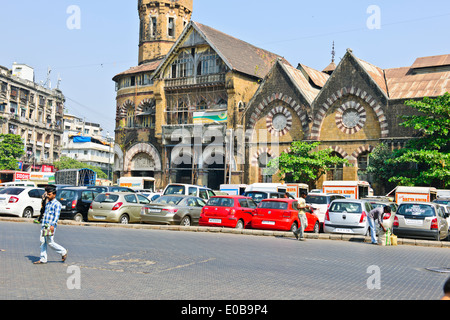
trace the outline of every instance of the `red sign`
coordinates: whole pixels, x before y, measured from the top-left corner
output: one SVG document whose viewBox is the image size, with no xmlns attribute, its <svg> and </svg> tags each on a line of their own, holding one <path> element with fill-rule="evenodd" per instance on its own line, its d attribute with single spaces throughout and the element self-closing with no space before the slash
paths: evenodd
<svg viewBox="0 0 450 320">
<path fill-rule="evenodd" d="M 41 170 L 41 172 L 53 172 L 54 168 L 54 166 L 48 165 L 42 165 Z"/>
<path fill-rule="evenodd" d="M 20 180 L 29 180 L 30 178 L 30 173 L 22 172 L 15 172 L 14 179 L 15 181 Z"/>
</svg>

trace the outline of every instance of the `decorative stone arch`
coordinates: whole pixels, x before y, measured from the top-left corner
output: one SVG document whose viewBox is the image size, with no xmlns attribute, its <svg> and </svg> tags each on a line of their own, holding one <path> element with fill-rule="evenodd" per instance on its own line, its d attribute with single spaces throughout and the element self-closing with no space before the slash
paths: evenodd
<svg viewBox="0 0 450 320">
<path fill-rule="evenodd" d="M 281 93 L 274 93 L 270 96 L 263 99 L 263 100 L 254 110 L 247 122 L 247 128 L 253 130 L 262 113 L 265 108 L 269 106 L 273 102 L 278 100 L 284 102 L 294 110 L 299 118 L 306 137 L 309 131 L 308 118 L 306 108 L 291 97 L 284 94 L 280 92 Z"/>
<path fill-rule="evenodd" d="M 122 104 L 123 105 L 118 105 L 117 108 L 117 118 L 120 119 L 126 118 L 128 108 L 132 107 L 135 108 L 135 105 L 133 101 L 129 99 Z"/>
<path fill-rule="evenodd" d="M 155 164 L 154 172 L 155 171 L 162 171 L 162 165 L 161 158 L 158 151 L 153 145 L 145 143 L 140 143 L 135 145 L 130 149 L 129 149 L 124 158 L 124 169 L 128 172 L 132 171 L 131 170 L 132 161 L 135 156 L 140 153 L 144 153 L 150 156 L 153 160 Z"/>
<path fill-rule="evenodd" d="M 345 96 L 349 95 L 353 95 L 360 98 L 368 104 L 372 108 L 376 115 L 380 124 L 381 132 L 381 137 L 386 138 L 389 134 L 388 124 L 387 119 L 381 106 L 379 102 L 365 91 L 361 89 L 351 86 L 353 87 L 344 87 L 335 93 L 330 96 L 327 100 L 319 109 L 315 117 L 311 131 L 311 140 L 320 140 L 320 133 L 323 121 L 330 107 L 339 99 Z"/>
<path fill-rule="evenodd" d="M 374 147 L 370 145 L 363 145 L 365 146 L 360 146 L 357 150 L 352 153 L 352 157 L 356 159 L 358 159 L 358 158 L 362 153 L 367 152 L 371 153 L 374 149 Z"/>
<path fill-rule="evenodd" d="M 156 111 L 156 103 L 155 99 L 154 99 L 146 98 L 148 99 L 143 99 L 139 104 L 136 110 L 136 113 L 139 114 L 143 112 L 146 105 L 148 105 L 152 106 L 152 110 L 154 108 Z"/>
<path fill-rule="evenodd" d="M 259 149 L 254 153 L 254 154 L 251 160 L 251 165 L 254 167 L 259 167 L 258 160 L 260 156 L 261 155 L 265 153 L 266 153 L 272 157 L 273 158 L 277 157 L 276 156 L 275 152 L 270 149 L 271 148 L 264 147 Z"/>
<path fill-rule="evenodd" d="M 338 146 L 333 146 L 331 147 L 330 147 L 333 151 L 341 155 L 344 159 L 348 158 L 348 153 L 340 147 Z"/>
</svg>

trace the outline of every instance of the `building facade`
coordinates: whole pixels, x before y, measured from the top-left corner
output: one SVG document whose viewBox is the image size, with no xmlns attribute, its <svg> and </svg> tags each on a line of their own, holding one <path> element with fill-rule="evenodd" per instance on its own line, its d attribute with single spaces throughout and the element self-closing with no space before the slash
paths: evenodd
<svg viewBox="0 0 450 320">
<path fill-rule="evenodd" d="M 268 161 L 289 150 L 292 141 L 321 141 L 320 148 L 331 148 L 335 155 L 348 159 L 352 166 L 334 167 L 315 187 L 320 188 L 324 180 L 372 180 L 362 171 L 367 167 L 369 155 L 378 144 L 385 143 L 394 148 L 401 147 L 414 136 L 415 131 L 400 126 L 401 116 L 414 114 L 414 110 L 404 105 L 405 100 L 439 96 L 450 90 L 450 55 L 418 58 L 411 67 L 383 69 L 357 58 L 350 48 L 337 66 L 333 60 L 322 72 L 301 64 L 294 67 L 282 57 L 242 41 L 212 28 L 190 20 L 193 8 L 193 1 L 143 1 L 138 2 L 140 25 L 140 36 L 138 65 L 113 77 L 117 90 L 115 159 L 114 166 L 115 178 L 122 176 L 148 176 L 156 178 L 156 188 L 163 188 L 167 183 L 178 182 L 205 185 L 217 190 L 222 183 L 276 182 L 281 180 L 276 173 L 267 168 Z"/>
<path fill-rule="evenodd" d="M 16 134 L 21 136 L 24 142 L 25 156 L 19 160 L 23 162 L 23 171 L 39 171 L 43 169 L 48 170 L 53 167 L 53 163 L 60 159 L 63 130 L 63 117 L 65 98 L 60 90 L 47 88 L 34 82 L 34 72 L 31 67 L 20 64 L 14 64 L 12 70 L 0 66 L 0 132 L 4 134 Z"/>
</svg>

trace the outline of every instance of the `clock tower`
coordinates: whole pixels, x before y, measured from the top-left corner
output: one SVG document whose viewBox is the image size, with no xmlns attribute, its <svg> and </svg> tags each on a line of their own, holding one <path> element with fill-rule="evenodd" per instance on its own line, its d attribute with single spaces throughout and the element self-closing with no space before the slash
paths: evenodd
<svg viewBox="0 0 450 320">
<path fill-rule="evenodd" d="M 193 7 L 193 0 L 162 0 L 158 1 L 148 0 L 138 0 L 138 7 L 140 22 L 139 45 L 139 65 L 157 60 L 162 58 L 167 54 L 191 19 Z"/>
</svg>

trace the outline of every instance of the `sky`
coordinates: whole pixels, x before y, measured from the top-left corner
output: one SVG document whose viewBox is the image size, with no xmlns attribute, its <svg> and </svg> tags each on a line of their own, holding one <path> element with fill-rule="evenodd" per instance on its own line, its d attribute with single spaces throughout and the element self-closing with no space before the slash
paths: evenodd
<svg viewBox="0 0 450 320">
<path fill-rule="evenodd" d="M 322 71 L 331 61 L 332 42 L 335 41 L 336 61 L 337 65 L 349 47 L 358 58 L 382 68 L 411 66 L 417 57 L 450 54 L 449 32 L 450 28 L 450 0 L 369 0 L 323 0 L 313 1 L 291 0 L 194 0 L 193 20 L 284 57 L 295 67 L 300 63 Z M 116 103 L 115 83 L 111 80 L 115 75 L 138 64 L 139 21 L 136 0 L 38 0 L 24 0 L 20 1 L 0 0 L 0 31 L 0 65 L 10 68 L 14 62 L 27 64 L 35 69 L 36 82 L 46 81 L 49 68 L 52 88 L 55 88 L 60 77 L 60 89 L 66 97 L 66 112 L 101 125 L 106 133 L 114 137 Z"/>
</svg>

